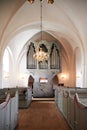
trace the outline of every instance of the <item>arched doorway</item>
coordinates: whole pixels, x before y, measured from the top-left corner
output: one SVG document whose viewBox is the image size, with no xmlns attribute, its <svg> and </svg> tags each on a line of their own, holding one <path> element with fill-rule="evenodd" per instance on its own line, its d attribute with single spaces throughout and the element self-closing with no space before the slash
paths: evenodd
<svg viewBox="0 0 87 130">
<path fill-rule="evenodd" d="M 33 87 L 34 79 L 31 74 L 28 79 L 28 85 L 32 90 L 32 96 L 33 94 Z"/>
</svg>

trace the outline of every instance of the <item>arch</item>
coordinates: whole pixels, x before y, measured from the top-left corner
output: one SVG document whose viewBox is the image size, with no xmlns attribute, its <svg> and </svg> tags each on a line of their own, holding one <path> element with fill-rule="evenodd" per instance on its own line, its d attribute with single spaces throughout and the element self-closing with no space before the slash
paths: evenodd
<svg viewBox="0 0 87 130">
<path fill-rule="evenodd" d="M 2 73 L 3 71 L 2 75 L 3 79 L 2 77 L 2 88 L 11 87 L 14 86 L 10 83 L 15 82 L 12 80 L 16 80 L 11 77 L 14 77 L 15 73 L 14 75 L 15 70 L 14 66 L 14 62 L 13 59 L 14 61 L 13 55 L 11 50 L 7 45 L 7 47 L 4 51 L 4 53 L 2 59 L 3 63 L 2 68 Z M 13 86 L 11 86 L 11 85 L 12 85 Z"/>
<path fill-rule="evenodd" d="M 57 75 L 55 75 L 52 79 L 52 81 L 53 85 L 57 85 L 58 87 L 59 80 Z"/>
<path fill-rule="evenodd" d="M 32 75 L 30 75 L 28 79 L 28 85 L 29 87 L 33 87 L 34 79 Z"/>
<path fill-rule="evenodd" d="M 11 70 L 12 72 L 14 65 L 13 67 L 14 63 L 14 62 L 13 58 L 14 60 L 13 55 L 11 49 L 7 46 L 5 50 L 4 51 L 2 60 L 4 58 L 4 55 L 6 51 L 6 55 L 5 56 L 6 56 L 9 61 L 8 60 L 9 64 L 9 69 L 11 66 Z M 5 62 L 6 67 L 7 65 L 7 63 Z M 8 56 L 9 57 L 7 57 L 7 56 Z M 4 64 L 4 63 L 3 62 L 3 64 Z M 9 70 L 8 71 L 9 73 Z"/>
</svg>

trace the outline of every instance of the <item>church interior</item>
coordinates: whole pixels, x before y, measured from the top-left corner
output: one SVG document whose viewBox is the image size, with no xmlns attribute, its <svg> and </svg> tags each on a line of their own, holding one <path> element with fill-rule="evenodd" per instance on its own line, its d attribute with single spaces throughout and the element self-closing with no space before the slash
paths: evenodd
<svg viewBox="0 0 87 130">
<path fill-rule="evenodd" d="M 86 56 L 87 50 L 87 18 L 86 14 L 87 10 L 87 0 L 0 0 L 0 130 L 35 130 L 48 130 L 48 129 L 52 130 L 56 129 L 57 130 L 87 130 L 87 60 Z M 47 116 L 49 113 L 49 119 Z"/>
</svg>

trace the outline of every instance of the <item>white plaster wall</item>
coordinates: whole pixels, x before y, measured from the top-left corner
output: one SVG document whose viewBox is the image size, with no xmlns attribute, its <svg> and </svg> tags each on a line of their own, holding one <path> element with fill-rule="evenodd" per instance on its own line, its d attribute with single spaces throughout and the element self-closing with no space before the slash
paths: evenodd
<svg viewBox="0 0 87 130">
<path fill-rule="evenodd" d="M 15 63 L 15 62 L 13 54 L 10 48 L 8 46 L 7 48 L 8 54 L 9 66 L 8 70 L 5 70 L 5 68 L 2 68 L 3 75 L 2 76 L 2 88 L 5 88 L 16 87 L 16 82 L 17 84 L 16 79 L 15 65 L 14 67 Z M 5 64 L 7 64 L 6 61 Z"/>
<path fill-rule="evenodd" d="M 76 48 L 76 87 L 84 87 L 83 84 L 83 73 L 82 62 L 83 64 L 82 60 L 82 56 L 80 48 Z"/>
</svg>

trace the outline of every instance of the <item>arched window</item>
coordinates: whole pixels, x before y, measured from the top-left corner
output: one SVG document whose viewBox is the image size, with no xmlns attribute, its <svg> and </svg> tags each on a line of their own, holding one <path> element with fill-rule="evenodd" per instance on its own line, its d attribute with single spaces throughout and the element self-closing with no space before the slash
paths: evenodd
<svg viewBox="0 0 87 130">
<path fill-rule="evenodd" d="M 8 49 L 5 49 L 5 51 L 3 57 L 3 71 L 9 72 L 9 54 Z"/>
</svg>

